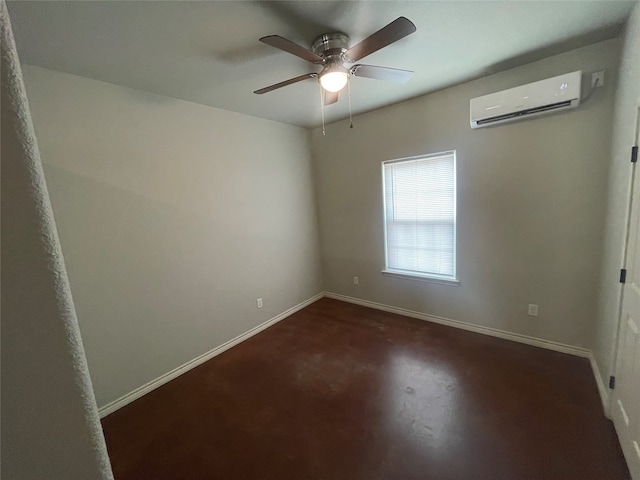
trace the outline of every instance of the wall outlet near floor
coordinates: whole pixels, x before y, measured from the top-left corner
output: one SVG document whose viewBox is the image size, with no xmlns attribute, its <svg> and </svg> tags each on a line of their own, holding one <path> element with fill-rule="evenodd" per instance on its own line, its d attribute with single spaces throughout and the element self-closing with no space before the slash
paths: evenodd
<svg viewBox="0 0 640 480">
<path fill-rule="evenodd" d="M 258 298 L 256 302 L 257 304 L 257 308 L 259 309 L 263 307 L 263 300 L 262 298 Z"/>
<path fill-rule="evenodd" d="M 353 279 L 353 284 L 355 285 L 359 285 L 359 278 L 358 276 L 354 276 Z"/>
<path fill-rule="evenodd" d="M 528 315 L 531 316 L 537 317 L 538 315 L 539 306 L 535 304 L 529 304 L 528 307 Z"/>
</svg>

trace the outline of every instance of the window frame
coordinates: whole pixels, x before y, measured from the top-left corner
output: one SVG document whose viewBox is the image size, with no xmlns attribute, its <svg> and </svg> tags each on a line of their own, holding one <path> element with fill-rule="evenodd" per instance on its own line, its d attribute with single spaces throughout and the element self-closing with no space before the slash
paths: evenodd
<svg viewBox="0 0 640 480">
<path fill-rule="evenodd" d="M 381 161 L 382 200 L 382 211 L 384 238 L 384 269 L 380 272 L 386 276 L 395 277 L 404 279 L 415 280 L 452 286 L 456 286 L 460 285 L 457 268 L 457 153 L 455 149 L 433 153 L 395 159 Z M 421 160 L 445 156 L 453 156 L 453 178 L 454 182 L 453 201 L 453 276 L 429 273 L 409 270 L 405 270 L 389 268 L 388 255 L 387 222 L 386 214 L 387 210 L 385 174 L 385 166 L 390 164 Z"/>
</svg>

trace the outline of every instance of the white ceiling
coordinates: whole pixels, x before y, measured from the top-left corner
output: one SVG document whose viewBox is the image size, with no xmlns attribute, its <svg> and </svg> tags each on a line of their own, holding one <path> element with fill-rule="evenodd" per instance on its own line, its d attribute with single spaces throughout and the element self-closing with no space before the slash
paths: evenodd
<svg viewBox="0 0 640 480">
<path fill-rule="evenodd" d="M 414 70 L 416 75 L 406 84 L 401 85 L 364 78 L 354 78 L 352 82 L 352 105 L 354 114 L 368 111 L 564 51 L 617 36 L 635 2 L 618 1 L 311 1 L 277 2 L 97 1 L 72 2 L 62 1 L 13 1 L 8 5 L 20 56 L 23 62 L 246 114 L 306 127 L 320 125 L 320 102 L 317 82 L 310 80 L 262 95 L 252 94 L 254 90 L 319 68 L 296 57 L 258 42 L 260 36 L 278 34 L 308 48 L 319 34 L 337 31 L 349 34 L 353 45 L 400 16 L 406 16 L 417 26 L 417 32 L 363 59 L 362 63 Z M 344 93 L 338 103 L 324 108 L 327 122 L 348 117 L 348 101 Z"/>
</svg>

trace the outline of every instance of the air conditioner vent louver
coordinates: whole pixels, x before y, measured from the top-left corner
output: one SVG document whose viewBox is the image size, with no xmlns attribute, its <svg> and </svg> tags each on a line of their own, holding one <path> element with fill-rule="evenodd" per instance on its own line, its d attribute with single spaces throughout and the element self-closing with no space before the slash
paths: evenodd
<svg viewBox="0 0 640 480">
<path fill-rule="evenodd" d="M 580 102 L 581 79 L 582 75 L 581 71 L 577 71 L 492 94 L 472 99 L 470 103 L 470 120 L 472 129 L 518 120 L 527 117 L 536 116 L 555 111 L 577 107 Z"/>
<path fill-rule="evenodd" d="M 548 111 L 570 106 L 572 102 L 568 101 L 567 101 L 557 103 L 529 109 L 525 110 L 488 118 L 480 120 L 476 123 L 479 125 L 496 122 L 500 121 L 533 114 L 535 113 Z"/>
</svg>

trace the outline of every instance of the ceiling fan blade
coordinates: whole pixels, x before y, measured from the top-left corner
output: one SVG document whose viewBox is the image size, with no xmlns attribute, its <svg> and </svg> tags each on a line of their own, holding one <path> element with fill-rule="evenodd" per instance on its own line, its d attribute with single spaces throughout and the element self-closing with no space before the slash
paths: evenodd
<svg viewBox="0 0 640 480">
<path fill-rule="evenodd" d="M 266 44 L 282 50 L 286 52 L 297 56 L 309 62 L 318 64 L 323 62 L 323 58 L 307 49 L 289 40 L 277 35 L 269 35 L 261 38 L 258 40 Z"/>
<path fill-rule="evenodd" d="M 258 90 L 254 91 L 255 94 L 263 94 L 298 82 L 317 77 L 318 73 L 309 73 L 290 79 L 286 80 Z"/>
<path fill-rule="evenodd" d="M 387 25 L 348 50 L 344 54 L 350 63 L 355 62 L 369 55 L 374 52 L 395 42 L 416 31 L 416 27 L 411 21 L 404 17 L 400 17 Z"/>
<path fill-rule="evenodd" d="M 337 92 L 330 92 L 325 90 L 324 93 L 324 105 L 327 106 L 335 103 L 338 101 L 339 93 Z"/>
<path fill-rule="evenodd" d="M 351 67 L 350 73 L 356 76 L 388 81 L 403 84 L 407 82 L 412 76 L 414 72 L 412 71 L 392 68 L 369 65 L 358 64 Z"/>
</svg>

